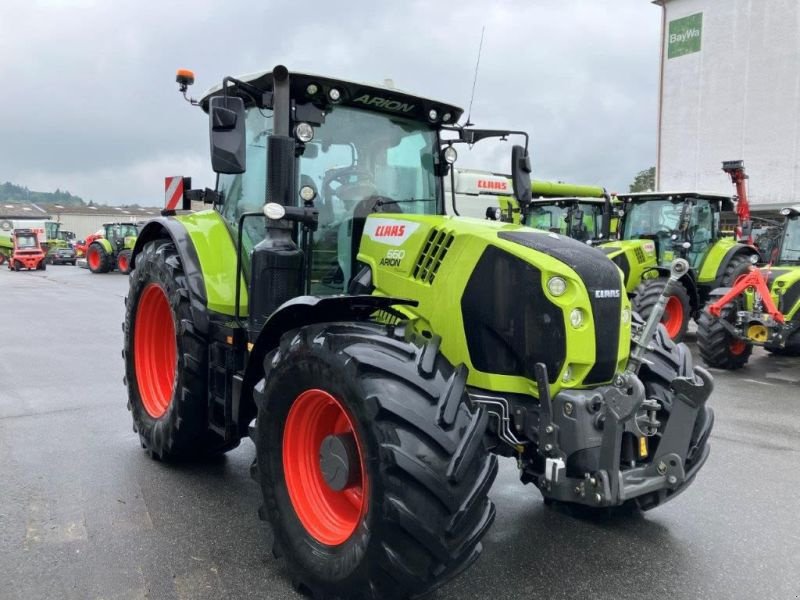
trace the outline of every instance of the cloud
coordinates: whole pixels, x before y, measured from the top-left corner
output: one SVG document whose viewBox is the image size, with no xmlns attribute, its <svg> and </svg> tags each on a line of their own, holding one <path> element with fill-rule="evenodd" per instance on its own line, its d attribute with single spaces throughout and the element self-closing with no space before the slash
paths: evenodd
<svg viewBox="0 0 800 600">
<path fill-rule="evenodd" d="M 277 64 L 354 80 L 378 82 L 391 77 L 401 89 L 463 105 L 469 102 L 481 25 L 486 29 L 472 116 L 477 125 L 529 130 L 535 177 L 608 185 L 612 189 L 625 189 L 637 171 L 654 164 L 660 10 L 641 0 L 512 1 L 492 4 L 471 0 L 453 4 L 417 1 L 398 3 L 350 2 L 345 5 L 315 1 L 274 0 L 266 3 L 200 0 L 189 2 L 58 0 L 4 0 L 0 9 L 0 69 L 7 84 L 0 119 L 0 178 L 41 190 L 60 188 L 99 202 L 132 201 L 160 204 L 164 176 L 179 173 L 192 176 L 196 185 L 214 181 L 207 162 L 207 129 L 203 113 L 186 105 L 175 90 L 174 71 L 178 66 L 196 69 L 199 89 L 212 86 L 226 76 L 267 69 Z M 484 142 L 471 153 L 461 152 L 464 166 L 507 171 L 509 148 Z"/>
</svg>

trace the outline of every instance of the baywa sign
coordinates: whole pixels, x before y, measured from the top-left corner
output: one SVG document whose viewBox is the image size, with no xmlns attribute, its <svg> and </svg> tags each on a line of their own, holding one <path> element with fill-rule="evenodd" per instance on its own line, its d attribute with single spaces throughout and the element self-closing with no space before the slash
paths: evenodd
<svg viewBox="0 0 800 600">
<path fill-rule="evenodd" d="M 702 27 L 702 12 L 692 15 L 671 21 L 669 24 L 667 44 L 667 57 L 670 59 L 701 51 Z"/>
</svg>

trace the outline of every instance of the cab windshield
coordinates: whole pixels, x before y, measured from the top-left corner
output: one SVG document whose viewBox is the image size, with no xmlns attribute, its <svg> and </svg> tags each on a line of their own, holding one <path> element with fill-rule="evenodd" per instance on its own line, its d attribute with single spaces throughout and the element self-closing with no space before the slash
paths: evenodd
<svg viewBox="0 0 800 600">
<path fill-rule="evenodd" d="M 560 205 L 539 206 L 529 212 L 526 224 L 532 227 L 552 231 L 582 241 L 587 241 L 598 239 L 602 233 L 603 223 L 603 211 L 602 206 L 593 203 L 581 202 L 573 202 Z"/>
<path fill-rule="evenodd" d="M 45 223 L 45 227 L 46 235 L 48 240 L 53 240 L 59 238 L 59 228 L 60 224 L 57 222 L 53 222 L 49 221 Z"/>
<path fill-rule="evenodd" d="M 794 217 L 787 220 L 782 242 L 781 247 L 781 252 L 778 263 L 800 263 L 800 217 Z"/>
<path fill-rule="evenodd" d="M 16 236 L 16 247 L 22 249 L 26 249 L 37 248 L 38 244 L 36 236 L 27 234 L 29 235 L 20 235 Z"/>
<path fill-rule="evenodd" d="M 643 202 L 635 202 L 627 204 L 627 213 L 625 217 L 624 234 L 624 239 L 635 239 L 645 237 L 664 236 L 668 237 L 677 231 L 684 206 L 683 202 L 672 202 L 668 200 L 650 200 Z"/>
<path fill-rule="evenodd" d="M 319 212 L 319 224 L 312 241 L 312 293 L 342 293 L 353 274 L 353 260 L 364 219 L 372 212 L 438 214 L 441 200 L 434 168 L 434 157 L 438 147 L 438 133 L 427 124 L 369 111 L 340 106 L 326 114 L 324 124 L 315 128 L 313 140 L 307 144 L 299 162 L 297 188 L 311 187 L 315 194 L 313 203 Z M 267 138 L 272 132 L 272 111 L 251 108 L 247 110 L 246 131 L 246 173 L 239 175 L 220 175 L 218 186 L 223 195 L 222 215 L 235 232 L 239 217 L 245 212 L 260 211 L 266 201 Z M 245 221 L 243 236 L 245 253 L 265 237 L 264 218 L 250 218 Z M 296 205 L 302 204 L 298 196 Z"/>
</svg>

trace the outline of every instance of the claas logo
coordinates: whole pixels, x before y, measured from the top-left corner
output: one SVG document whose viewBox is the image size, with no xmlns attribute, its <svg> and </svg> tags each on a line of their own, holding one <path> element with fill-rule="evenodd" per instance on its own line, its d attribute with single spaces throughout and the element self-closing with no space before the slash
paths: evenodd
<svg viewBox="0 0 800 600">
<path fill-rule="evenodd" d="M 402 237 L 405 233 L 405 225 L 381 225 L 376 228 L 375 233 L 375 237 Z"/>
<path fill-rule="evenodd" d="M 507 189 L 508 185 L 506 181 L 491 180 L 479 179 L 477 183 L 479 189 L 496 190 L 504 191 Z"/>
</svg>

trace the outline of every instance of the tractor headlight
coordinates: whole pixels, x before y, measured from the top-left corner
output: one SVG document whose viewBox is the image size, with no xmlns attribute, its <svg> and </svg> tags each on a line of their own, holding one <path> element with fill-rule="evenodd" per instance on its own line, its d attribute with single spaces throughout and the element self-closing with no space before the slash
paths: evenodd
<svg viewBox="0 0 800 600">
<path fill-rule="evenodd" d="M 438 111 L 434 109 L 430 109 L 428 115 L 430 121 L 435 122 L 438 118 Z"/>
<path fill-rule="evenodd" d="M 309 202 L 313 201 L 316 196 L 316 193 L 313 187 L 308 185 L 300 187 L 299 194 L 300 198 L 305 202 Z"/>
<path fill-rule="evenodd" d="M 572 371 L 570 366 L 567 366 L 562 376 L 562 382 L 566 383 L 570 381 L 572 378 Z"/>
<path fill-rule="evenodd" d="M 788 216 L 791 214 L 791 210 L 788 208 L 784 208 L 780 210 L 780 214 L 783 216 Z"/>
<path fill-rule="evenodd" d="M 566 292 L 567 286 L 566 282 L 563 278 L 558 276 L 554 276 L 548 280 L 547 285 L 549 292 L 554 296 L 558 297 L 562 295 Z"/>
<path fill-rule="evenodd" d="M 453 164 L 457 159 L 457 153 L 456 149 L 452 146 L 448 146 L 443 152 L 443 156 L 445 161 L 449 164 Z"/>
<path fill-rule="evenodd" d="M 445 113 L 442 118 L 442 121 L 446 123 L 450 121 L 451 118 L 451 114 L 449 113 Z"/>
<path fill-rule="evenodd" d="M 307 87 L 306 91 L 309 96 L 313 96 L 316 95 L 319 90 L 318 86 L 316 84 L 312 83 L 307 86 Z"/>
<path fill-rule="evenodd" d="M 296 125 L 295 130 L 295 134 L 298 140 L 304 143 L 310 142 L 314 136 L 314 129 L 310 124 L 305 122 L 301 122 Z"/>
<path fill-rule="evenodd" d="M 756 254 L 752 254 L 749 258 L 750 262 L 755 265 L 756 264 L 759 262 L 759 256 Z"/>
<path fill-rule="evenodd" d="M 621 319 L 623 324 L 626 325 L 630 322 L 631 316 L 631 312 L 629 308 L 624 308 L 622 311 L 621 315 Z"/>
<path fill-rule="evenodd" d="M 282 219 L 285 215 L 286 211 L 284 206 L 277 203 L 271 202 L 264 205 L 263 210 L 266 217 L 272 220 L 278 220 Z"/>
<path fill-rule="evenodd" d="M 580 328 L 583 324 L 584 320 L 584 312 L 581 308 L 576 308 L 571 311 L 570 316 L 570 322 L 574 329 Z"/>
<path fill-rule="evenodd" d="M 334 103 L 338 103 L 341 99 L 341 92 L 336 88 L 331 88 L 328 93 L 329 99 Z"/>
</svg>

